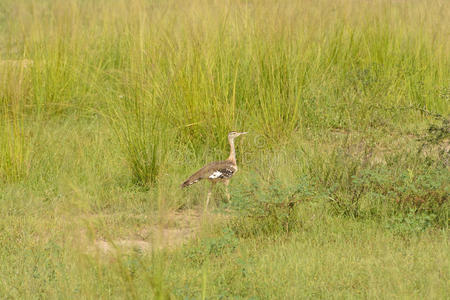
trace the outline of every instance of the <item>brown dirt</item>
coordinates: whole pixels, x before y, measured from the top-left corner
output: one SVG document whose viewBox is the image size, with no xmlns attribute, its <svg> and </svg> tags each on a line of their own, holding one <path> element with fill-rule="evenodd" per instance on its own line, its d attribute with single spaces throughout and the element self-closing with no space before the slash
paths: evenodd
<svg viewBox="0 0 450 300">
<path fill-rule="evenodd" d="M 179 212 L 171 212 L 162 217 L 157 224 L 151 224 L 140 228 L 140 230 L 127 237 L 118 239 L 110 240 L 99 238 L 88 244 L 88 253 L 97 252 L 104 254 L 111 254 L 120 251 L 134 251 L 149 252 L 156 249 L 173 249 L 192 239 L 200 231 L 202 214 L 194 210 L 186 210 Z"/>
</svg>

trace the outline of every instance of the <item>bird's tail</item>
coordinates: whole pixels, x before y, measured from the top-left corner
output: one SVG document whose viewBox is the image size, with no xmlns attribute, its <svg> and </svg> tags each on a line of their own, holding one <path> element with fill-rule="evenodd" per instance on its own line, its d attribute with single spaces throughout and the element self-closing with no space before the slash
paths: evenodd
<svg viewBox="0 0 450 300">
<path fill-rule="evenodd" d="M 189 178 L 181 184 L 181 188 L 184 188 L 189 186 L 197 182 L 198 182 L 198 178 L 197 180 L 193 180 L 190 178 Z"/>
<path fill-rule="evenodd" d="M 181 185 L 181 188 L 184 188 L 190 185 L 190 184 L 189 180 L 184 181 Z"/>
<path fill-rule="evenodd" d="M 202 179 L 201 172 L 201 170 L 198 171 L 192 175 L 181 184 L 181 188 L 184 188 L 196 183 L 200 180 Z"/>
</svg>

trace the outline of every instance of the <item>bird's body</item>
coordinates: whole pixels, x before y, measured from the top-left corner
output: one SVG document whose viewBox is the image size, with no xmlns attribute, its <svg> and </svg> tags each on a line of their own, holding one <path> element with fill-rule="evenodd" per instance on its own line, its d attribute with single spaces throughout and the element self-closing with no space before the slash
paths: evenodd
<svg viewBox="0 0 450 300">
<path fill-rule="evenodd" d="M 238 171 L 235 154 L 234 139 L 238 136 L 247 133 L 229 132 L 228 138 L 230 145 L 230 155 L 226 160 L 222 161 L 213 162 L 205 166 L 190 176 L 187 180 L 182 183 L 181 188 L 184 188 L 191 185 L 196 183 L 201 180 L 206 179 L 210 181 L 213 185 L 218 182 L 223 182 L 228 187 L 229 179 Z M 206 204 L 206 208 L 208 205 L 211 193 L 212 187 L 208 193 Z M 227 197 L 230 201 L 230 196 L 227 189 Z"/>
<path fill-rule="evenodd" d="M 228 160 L 224 160 L 226 161 L 221 161 L 213 162 L 205 166 L 199 170 L 191 176 L 182 184 L 182 188 L 189 186 L 201 180 L 206 179 L 214 183 L 230 179 L 234 174 L 238 170 L 237 165 Z"/>
</svg>

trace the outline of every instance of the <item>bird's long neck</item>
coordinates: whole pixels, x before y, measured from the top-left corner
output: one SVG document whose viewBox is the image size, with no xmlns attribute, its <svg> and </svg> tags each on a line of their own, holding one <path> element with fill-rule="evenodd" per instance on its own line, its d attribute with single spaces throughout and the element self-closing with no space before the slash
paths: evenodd
<svg viewBox="0 0 450 300">
<path fill-rule="evenodd" d="M 236 158 L 235 151 L 234 140 L 233 138 L 229 138 L 230 150 L 230 156 L 229 154 L 228 160 L 232 162 L 234 164 L 236 164 Z"/>
</svg>

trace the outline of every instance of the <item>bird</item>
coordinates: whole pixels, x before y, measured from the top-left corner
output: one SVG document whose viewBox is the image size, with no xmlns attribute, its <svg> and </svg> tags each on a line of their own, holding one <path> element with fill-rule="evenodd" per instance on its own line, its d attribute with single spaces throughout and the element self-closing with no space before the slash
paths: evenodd
<svg viewBox="0 0 450 300">
<path fill-rule="evenodd" d="M 228 190 L 228 186 L 230 178 L 236 173 L 238 169 L 236 161 L 236 157 L 234 141 L 235 138 L 241 135 L 247 134 L 249 132 L 239 132 L 233 131 L 228 134 L 228 139 L 230 146 L 230 152 L 229 156 L 226 160 L 213 162 L 206 165 L 197 171 L 181 184 L 181 188 L 185 188 L 191 185 L 196 183 L 201 180 L 206 179 L 210 181 L 211 185 L 207 195 L 205 210 L 207 209 L 211 196 L 212 190 L 216 183 L 221 182 L 225 183 L 226 189 L 226 193 L 228 202 L 230 202 L 230 195 Z"/>
</svg>

